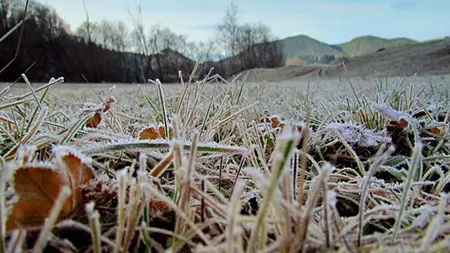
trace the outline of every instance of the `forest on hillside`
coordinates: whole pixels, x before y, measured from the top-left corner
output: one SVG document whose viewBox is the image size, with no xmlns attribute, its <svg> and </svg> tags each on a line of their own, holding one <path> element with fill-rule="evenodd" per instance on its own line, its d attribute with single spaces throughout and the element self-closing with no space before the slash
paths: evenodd
<svg viewBox="0 0 450 253">
<path fill-rule="evenodd" d="M 214 74 L 219 74 L 225 78 L 230 77 L 244 70 L 259 67 L 278 67 L 284 64 L 282 44 L 274 43 L 275 39 L 269 27 L 260 23 L 242 23 L 238 18 L 238 6 L 233 3 L 225 10 L 223 18 L 217 25 L 216 38 L 206 42 L 190 42 L 187 35 L 176 34 L 167 27 L 143 23 L 139 6 L 135 13 L 129 13 L 133 26 L 129 28 L 123 21 L 89 20 L 89 10 L 85 7 L 86 19 L 73 33 L 69 26 L 53 8 L 36 1 L 0 0 L 0 82 L 10 82 L 18 80 L 23 72 L 31 81 L 44 82 L 53 77 L 63 76 L 69 82 L 105 82 L 138 83 L 157 78 L 164 82 L 178 82 L 180 70 L 185 79 L 190 75 L 197 61 L 200 62 L 195 78 L 202 78 L 214 67 Z M 222 52 L 223 57 L 216 57 Z"/>
</svg>

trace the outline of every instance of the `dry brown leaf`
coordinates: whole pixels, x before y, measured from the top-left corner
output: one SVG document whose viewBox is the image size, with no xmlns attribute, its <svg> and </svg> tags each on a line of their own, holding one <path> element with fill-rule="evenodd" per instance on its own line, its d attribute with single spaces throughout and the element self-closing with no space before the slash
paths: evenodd
<svg viewBox="0 0 450 253">
<path fill-rule="evenodd" d="M 66 176 L 65 180 L 68 184 L 71 190 L 72 194 L 68 201 L 71 201 L 72 211 L 76 211 L 76 209 L 82 205 L 80 205 L 83 200 L 81 186 L 87 183 L 95 177 L 93 171 L 88 164 L 84 163 L 81 158 L 72 153 L 68 153 L 58 159 L 59 165 L 63 172 Z"/>
<path fill-rule="evenodd" d="M 152 127 L 144 128 L 139 134 L 139 139 L 142 140 L 150 140 L 163 139 L 167 139 L 165 128 L 166 127 L 162 124 L 159 124 L 157 127 L 153 126 Z M 168 132 L 169 136 L 173 136 L 173 131 L 172 127 L 169 126 L 169 130 Z"/>
<path fill-rule="evenodd" d="M 155 127 L 150 127 L 148 128 L 144 128 L 139 134 L 139 139 L 142 140 L 153 140 L 161 138 L 161 137 L 158 131 Z"/>
<path fill-rule="evenodd" d="M 115 103 L 115 99 L 111 97 L 106 100 L 104 108 L 102 109 L 97 110 L 95 114 L 91 118 L 86 121 L 86 127 L 93 128 L 97 128 L 100 123 L 101 123 L 102 117 L 102 113 L 104 113 L 111 109 L 111 105 L 114 101 Z"/>
<path fill-rule="evenodd" d="M 14 189 L 17 196 L 19 198 L 17 203 L 15 203 L 8 218 L 6 226 L 8 230 L 14 229 L 20 227 L 37 226 L 42 225 L 45 219 L 49 214 L 53 204 L 64 184 L 62 175 L 58 171 L 51 167 L 36 166 L 24 166 L 16 170 L 14 176 Z M 61 212 L 60 217 L 67 215 L 68 204 L 67 206 L 66 204 Z"/>
<path fill-rule="evenodd" d="M 85 163 L 83 158 L 71 152 L 57 152 L 55 155 L 56 165 L 39 165 L 32 164 L 22 166 L 16 169 L 13 179 L 13 187 L 18 200 L 13 206 L 6 225 L 8 230 L 18 228 L 42 225 L 49 214 L 63 186 L 67 186 L 71 189 L 71 194 L 64 204 L 60 214 L 58 220 L 64 219 L 82 207 L 84 203 L 80 186 L 94 179 L 95 175 L 89 165 Z"/>
<path fill-rule="evenodd" d="M 91 118 L 86 121 L 86 127 L 93 128 L 97 128 L 97 127 L 101 122 L 102 119 L 101 112 L 96 112 Z"/>
<path fill-rule="evenodd" d="M 103 112 L 107 112 L 110 108 L 112 103 L 116 101 L 115 100 L 113 97 L 109 97 L 106 101 L 105 104 L 105 108 L 104 106 Z"/>
</svg>

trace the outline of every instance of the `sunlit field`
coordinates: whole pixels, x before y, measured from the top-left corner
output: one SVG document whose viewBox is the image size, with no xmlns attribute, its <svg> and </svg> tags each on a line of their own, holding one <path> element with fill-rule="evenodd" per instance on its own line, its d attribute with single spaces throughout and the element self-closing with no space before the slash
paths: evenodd
<svg viewBox="0 0 450 253">
<path fill-rule="evenodd" d="M 244 76 L 227 82 L 216 75 L 197 81 L 182 80 L 177 84 L 163 84 L 152 81 L 146 84 L 66 84 L 62 78 L 39 84 L 29 83 L 1 84 L 0 103 L 1 200 L 0 211 L 0 252 L 11 252 L 17 248 L 54 252 L 388 252 L 446 252 L 450 246 L 450 154 L 450 76 L 418 76 L 391 78 L 380 77 L 319 79 L 298 78 L 287 81 L 247 83 Z"/>
</svg>

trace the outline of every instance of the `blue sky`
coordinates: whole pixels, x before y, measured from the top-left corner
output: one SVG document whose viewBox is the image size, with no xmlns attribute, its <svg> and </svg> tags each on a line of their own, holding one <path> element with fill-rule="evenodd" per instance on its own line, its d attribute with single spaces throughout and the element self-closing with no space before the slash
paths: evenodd
<svg viewBox="0 0 450 253">
<path fill-rule="evenodd" d="M 373 35 L 387 38 L 400 37 L 407 37 L 418 40 L 426 40 L 450 35 L 450 0 L 239 0 L 235 0 L 240 12 L 240 21 L 254 23 L 261 22 L 271 27 L 273 34 L 278 38 L 304 34 L 327 43 L 340 43 L 362 35 Z M 165 26 L 178 33 L 188 35 L 189 40 L 203 41 L 214 37 L 216 24 L 220 22 L 230 1 L 226 0 L 128 0 L 85 0 L 91 20 L 123 20 L 131 27 L 131 21 L 129 10 L 135 14 L 138 6 L 141 5 L 144 23 L 149 27 L 154 24 Z M 53 7 L 66 22 L 70 25 L 73 30 L 86 19 L 81 0 L 37 0 Z"/>
</svg>

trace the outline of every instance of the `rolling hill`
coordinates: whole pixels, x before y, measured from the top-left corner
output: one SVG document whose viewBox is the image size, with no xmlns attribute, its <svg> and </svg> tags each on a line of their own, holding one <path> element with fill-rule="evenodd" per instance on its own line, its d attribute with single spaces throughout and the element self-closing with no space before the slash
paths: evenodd
<svg viewBox="0 0 450 253">
<path fill-rule="evenodd" d="M 349 42 L 344 43 L 336 45 L 336 47 L 341 49 L 345 54 L 345 55 L 350 57 L 363 55 L 375 52 L 378 50 L 394 47 L 405 45 L 413 44 L 417 43 L 416 41 L 406 38 L 385 39 L 383 38 L 372 36 L 362 36 L 354 39 Z"/>
<path fill-rule="evenodd" d="M 412 44 L 387 48 L 385 50 L 350 58 L 345 63 L 350 74 L 358 76 L 367 76 L 371 75 L 388 76 L 405 76 L 417 74 L 420 75 L 441 75 L 450 73 L 450 37 L 440 39 Z M 328 70 L 329 76 L 338 75 L 342 75 L 344 72 L 342 65 L 337 65 Z"/>
<path fill-rule="evenodd" d="M 419 42 L 406 38 L 400 38 L 388 39 L 372 36 L 363 36 L 355 38 L 348 42 L 334 45 L 327 44 L 304 35 L 298 35 L 300 36 L 288 37 L 275 43 L 281 43 L 286 62 L 297 62 L 301 63 L 305 62 L 310 63 L 314 62 L 327 63 L 336 59 L 345 58 L 364 55 L 388 48 L 396 47 L 406 45 L 411 45 Z M 331 57 L 326 58 L 326 56 L 333 56 Z"/>
<path fill-rule="evenodd" d="M 450 74 L 450 36 L 443 38 L 421 42 L 395 46 L 363 55 L 352 57 L 345 60 L 345 64 L 350 75 L 356 77 L 367 77 L 371 76 L 382 77 L 387 77 L 419 75 L 433 75 L 437 76 Z M 330 78 L 341 77 L 346 75 L 344 68 L 341 64 L 333 65 L 306 64 L 297 66 L 286 66 L 274 69 L 256 69 L 244 71 L 242 77 L 248 73 L 247 80 L 254 82 L 262 81 L 275 82 L 282 80 L 289 80 L 297 78 L 310 78 L 321 77 Z"/>
<path fill-rule="evenodd" d="M 327 55 L 338 55 L 343 56 L 344 54 L 339 48 L 335 48 L 332 46 L 304 35 L 298 35 L 300 36 L 288 37 L 278 42 L 282 43 L 284 56 L 288 59 L 296 59 L 304 57 L 312 58 L 313 57 L 319 57 Z"/>
</svg>

